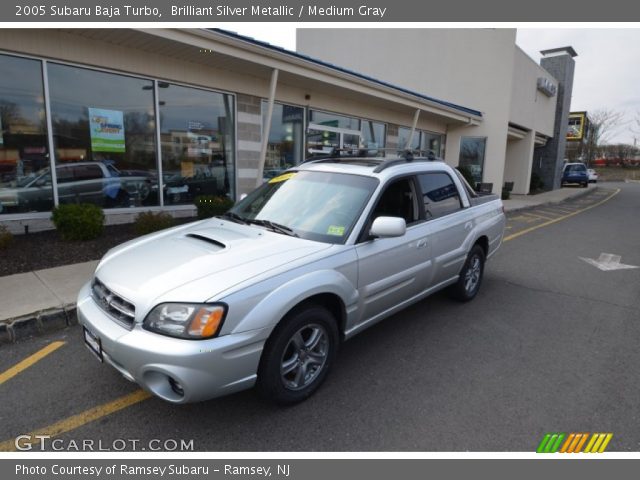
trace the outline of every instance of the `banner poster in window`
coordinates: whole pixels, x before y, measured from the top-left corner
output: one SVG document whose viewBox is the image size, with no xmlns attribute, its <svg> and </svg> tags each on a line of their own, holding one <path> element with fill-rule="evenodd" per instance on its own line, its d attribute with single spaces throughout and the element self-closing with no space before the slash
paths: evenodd
<svg viewBox="0 0 640 480">
<path fill-rule="evenodd" d="M 125 139 L 123 115 L 123 111 L 101 109 L 88 107 L 91 141 L 91 147 L 93 152 L 108 152 L 125 153 Z"/>
</svg>

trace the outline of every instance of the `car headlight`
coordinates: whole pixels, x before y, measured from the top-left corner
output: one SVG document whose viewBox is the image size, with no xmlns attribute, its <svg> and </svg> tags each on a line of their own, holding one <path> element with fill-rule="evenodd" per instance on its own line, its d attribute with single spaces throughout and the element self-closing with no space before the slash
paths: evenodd
<svg viewBox="0 0 640 480">
<path fill-rule="evenodd" d="M 176 303 L 165 303 L 155 306 L 147 316 L 143 323 L 145 329 L 161 334 L 179 338 L 192 339 L 205 339 L 215 337 L 219 332 L 226 316 L 227 308 L 226 304 L 198 304 Z"/>
</svg>

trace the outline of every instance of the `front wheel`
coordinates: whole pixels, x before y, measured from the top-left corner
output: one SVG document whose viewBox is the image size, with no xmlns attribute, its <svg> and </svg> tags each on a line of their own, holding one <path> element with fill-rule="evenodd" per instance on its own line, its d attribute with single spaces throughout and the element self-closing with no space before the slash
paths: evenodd
<svg viewBox="0 0 640 480">
<path fill-rule="evenodd" d="M 339 339 L 336 321 L 331 313 L 323 307 L 315 305 L 309 305 L 292 312 L 278 325 L 266 343 L 258 371 L 257 388 L 265 398 L 284 405 L 297 403 L 306 399 L 318 388 L 327 376 L 336 354 Z"/>
<path fill-rule="evenodd" d="M 452 298 L 459 301 L 464 302 L 472 300 L 478 293 L 482 281 L 485 259 L 485 254 L 483 248 L 476 244 L 469 253 L 459 276 L 458 281 L 449 288 L 449 293 Z"/>
</svg>

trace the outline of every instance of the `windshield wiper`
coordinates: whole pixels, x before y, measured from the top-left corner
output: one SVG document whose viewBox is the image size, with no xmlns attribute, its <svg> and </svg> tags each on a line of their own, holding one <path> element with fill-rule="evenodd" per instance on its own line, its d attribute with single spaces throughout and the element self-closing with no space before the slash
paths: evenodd
<svg viewBox="0 0 640 480">
<path fill-rule="evenodd" d="M 220 216 L 222 218 L 227 218 L 238 223 L 244 224 L 247 225 L 250 223 L 246 218 L 242 217 L 242 216 L 230 211 L 229 211 Z"/>
<path fill-rule="evenodd" d="M 295 237 L 299 237 L 299 235 L 294 232 L 293 229 L 281 224 L 267 220 L 257 219 L 251 219 L 247 221 L 248 223 L 263 226 L 275 232 Z"/>
</svg>

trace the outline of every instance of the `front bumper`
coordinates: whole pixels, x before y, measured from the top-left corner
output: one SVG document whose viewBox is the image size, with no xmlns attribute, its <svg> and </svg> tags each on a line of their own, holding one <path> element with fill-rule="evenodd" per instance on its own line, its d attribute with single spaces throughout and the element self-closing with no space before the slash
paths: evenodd
<svg viewBox="0 0 640 480">
<path fill-rule="evenodd" d="M 184 403 L 206 400 L 252 387 L 255 383 L 260 358 L 264 344 L 270 332 L 268 328 L 227 335 L 207 340 L 187 340 L 168 337 L 144 330 L 139 322 L 130 331 L 117 323 L 97 305 L 91 296 L 90 284 L 86 284 L 79 293 L 77 309 L 79 323 L 100 339 L 103 358 L 129 380 L 137 383 L 145 389 L 169 402 Z M 176 388 L 178 384 L 182 390 Z"/>
</svg>

